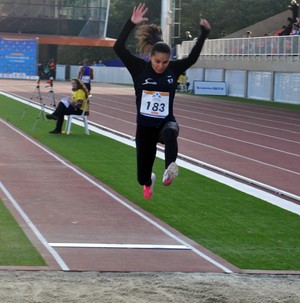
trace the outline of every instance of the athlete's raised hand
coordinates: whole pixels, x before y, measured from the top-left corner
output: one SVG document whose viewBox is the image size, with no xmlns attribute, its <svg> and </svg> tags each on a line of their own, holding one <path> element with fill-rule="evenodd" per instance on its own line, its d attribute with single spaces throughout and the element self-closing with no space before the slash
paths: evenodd
<svg viewBox="0 0 300 303">
<path fill-rule="evenodd" d="M 200 25 L 205 27 L 207 30 L 211 30 L 211 26 L 207 20 L 206 19 L 202 19 L 201 17 L 200 21 Z"/>
<path fill-rule="evenodd" d="M 146 13 L 147 13 L 148 9 L 144 3 L 140 3 L 137 7 L 135 5 L 134 7 L 132 15 L 131 20 L 134 24 L 138 24 L 145 21 L 148 21 L 148 18 L 145 17 Z"/>
</svg>

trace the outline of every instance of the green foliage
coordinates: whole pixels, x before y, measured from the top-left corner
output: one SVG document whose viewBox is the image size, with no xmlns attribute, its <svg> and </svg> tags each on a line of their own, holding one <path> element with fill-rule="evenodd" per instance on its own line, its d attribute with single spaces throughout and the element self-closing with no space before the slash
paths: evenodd
<svg viewBox="0 0 300 303">
<path fill-rule="evenodd" d="M 94 61 L 99 62 L 99 60 L 109 60 L 117 57 L 112 48 L 108 47 L 91 47 L 87 46 L 83 47 L 76 46 L 60 45 L 58 49 L 59 64 L 72 65 L 82 65 L 83 60 L 87 58 L 92 66 Z"/>
<path fill-rule="evenodd" d="M 206 19 L 211 23 L 212 27 L 210 38 L 218 38 L 222 37 L 222 33 L 230 34 L 241 29 L 279 13 L 285 11 L 287 8 L 288 3 L 278 0 L 258 0 L 254 1 L 242 0 L 238 1 L 232 0 L 210 0 L 205 1 L 191 0 L 190 1 L 182 0 L 182 7 L 181 19 L 182 27 L 182 37 L 184 34 L 185 30 L 190 30 L 193 36 L 197 36 L 198 32 L 199 16 Z M 282 24 L 279 24 L 278 27 L 281 28 Z"/>
<path fill-rule="evenodd" d="M 160 24 L 161 12 L 161 0 L 158 5 L 157 1 L 150 0 L 140 1 L 116 0 L 110 0 L 110 10 L 108 26 L 108 31 L 107 36 L 113 38 L 117 38 L 126 21 L 131 17 L 134 5 L 136 5 L 141 2 L 145 3 L 148 6 L 149 10 L 147 14 L 148 19 L 150 23 Z"/>
<path fill-rule="evenodd" d="M 184 34 L 186 30 L 190 31 L 193 37 L 197 37 L 200 33 L 199 22 L 200 17 L 205 18 L 211 23 L 212 27 L 210 38 L 218 38 L 222 37 L 223 33 L 229 34 L 272 16 L 286 10 L 289 3 L 278 0 L 258 0 L 254 1 L 242 0 L 238 1 L 234 0 L 207 0 L 203 1 L 195 0 L 182 0 L 181 15 L 180 24 L 181 22 L 180 39 L 176 39 L 175 44 L 180 43 L 184 38 Z M 87 57 L 91 61 L 108 60 L 116 57 L 112 49 L 107 47 L 87 47 L 65 46 L 58 47 L 58 60 L 60 64 L 77 64 Z M 117 38 L 127 19 L 131 17 L 133 7 L 139 3 L 139 1 L 116 0 L 110 0 L 110 9 L 107 32 L 107 37 L 113 38 Z M 148 15 L 149 23 L 161 24 L 161 5 L 157 5 L 159 1 L 148 0 L 144 1 L 149 9 Z M 135 49 L 136 42 L 132 34 L 128 40 L 128 46 L 133 52 Z M 282 27 L 281 23 L 274 30 Z"/>
<path fill-rule="evenodd" d="M 7 98 L 0 97 L 0 115 L 15 125 L 98 179 L 147 211 L 200 244 L 224 258 L 238 267 L 246 269 L 285 270 L 300 270 L 300 223 L 299 216 L 271 205 L 265 202 L 180 167 L 180 175 L 170 187 L 164 187 L 160 181 L 164 168 L 163 160 L 156 159 L 154 170 L 157 175 L 157 181 L 153 197 L 148 202 L 143 198 L 142 189 L 136 181 L 135 156 L 135 149 L 92 132 L 90 136 L 85 136 L 82 128 L 74 125 L 70 136 L 49 134 L 48 131 L 53 128 L 53 121 L 40 120 L 33 132 L 32 127 L 38 113 L 35 109 L 30 108 L 24 119 L 20 119 L 25 106 Z"/>
</svg>

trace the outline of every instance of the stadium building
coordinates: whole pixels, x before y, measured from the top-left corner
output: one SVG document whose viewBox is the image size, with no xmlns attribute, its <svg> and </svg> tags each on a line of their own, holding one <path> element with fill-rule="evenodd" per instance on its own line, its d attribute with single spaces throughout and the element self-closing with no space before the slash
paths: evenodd
<svg viewBox="0 0 300 303">
<path fill-rule="evenodd" d="M 11 75 L 12 78 L 23 78 L 32 75 L 34 67 L 34 59 L 37 63 L 38 58 L 57 58 L 57 45 L 103 46 L 111 47 L 114 43 L 114 39 L 106 38 L 110 0 L 2 0 L 0 4 L 0 77 L 3 77 L 10 72 L 9 67 L 14 65 L 14 75 Z M 30 72 L 28 66 L 33 67 Z M 23 61 L 25 68 L 21 67 Z"/>
</svg>

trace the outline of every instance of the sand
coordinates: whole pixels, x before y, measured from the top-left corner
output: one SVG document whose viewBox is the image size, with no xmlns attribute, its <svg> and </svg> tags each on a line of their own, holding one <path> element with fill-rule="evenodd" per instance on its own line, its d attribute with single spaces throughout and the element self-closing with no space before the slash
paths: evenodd
<svg viewBox="0 0 300 303">
<path fill-rule="evenodd" d="M 248 303 L 296 303 L 300 303 L 300 275 L 252 275 L 230 274 L 190 273 L 109 273 L 85 272 L 25 271 L 0 271 L 0 303 L 26 303 L 45 302 L 49 303 L 58 302 L 92 302 L 126 303 L 131 302 L 137 303 L 152 302 L 186 302 L 233 303 L 237 302 Z"/>
</svg>

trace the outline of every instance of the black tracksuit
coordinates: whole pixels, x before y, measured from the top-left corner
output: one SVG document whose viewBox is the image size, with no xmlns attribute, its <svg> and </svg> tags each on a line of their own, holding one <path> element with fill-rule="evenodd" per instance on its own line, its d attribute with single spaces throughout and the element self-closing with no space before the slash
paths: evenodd
<svg viewBox="0 0 300 303">
<path fill-rule="evenodd" d="M 128 36 L 135 26 L 129 19 L 125 25 L 114 46 L 114 50 L 120 58 L 132 76 L 135 90 L 137 111 L 137 120 L 136 143 L 137 152 L 138 180 L 139 184 L 149 186 L 151 183 L 151 173 L 156 154 L 156 146 L 159 141 L 160 130 L 168 122 L 176 122 L 173 112 L 173 105 L 177 84 L 178 77 L 196 62 L 199 56 L 208 33 L 208 31 L 205 27 L 201 26 L 202 34 L 198 39 L 189 56 L 180 60 L 170 62 L 166 70 L 161 74 L 157 74 L 153 69 L 150 62 L 131 54 L 125 45 Z M 170 130 L 164 139 L 165 149 L 165 165 L 166 167 L 177 159 L 177 134 Z"/>
</svg>

